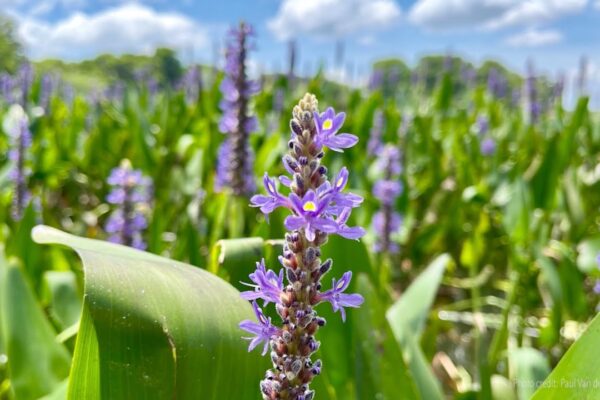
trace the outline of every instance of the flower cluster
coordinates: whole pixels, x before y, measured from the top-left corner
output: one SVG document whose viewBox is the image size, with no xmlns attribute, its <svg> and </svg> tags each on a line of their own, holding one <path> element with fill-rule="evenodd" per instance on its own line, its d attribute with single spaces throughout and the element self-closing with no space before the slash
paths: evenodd
<svg viewBox="0 0 600 400">
<path fill-rule="evenodd" d="M 249 137 L 250 133 L 257 130 L 258 125 L 256 117 L 249 115 L 249 101 L 251 96 L 259 91 L 259 86 L 257 82 L 248 79 L 246 71 L 246 60 L 248 49 L 248 39 L 253 33 L 252 27 L 242 22 L 239 27 L 230 31 L 228 46 L 226 51 L 225 76 L 220 87 L 223 97 L 220 105 L 223 115 L 219 124 L 220 131 L 229 135 L 219 148 L 217 171 L 216 190 L 220 191 L 228 187 L 237 195 L 245 195 L 255 192 L 253 172 L 254 157 L 249 144 Z"/>
<path fill-rule="evenodd" d="M 31 196 L 27 185 L 27 180 L 30 172 L 27 166 L 28 154 L 28 150 L 32 142 L 32 136 L 29 127 L 29 120 L 27 115 L 20 105 L 14 104 L 9 110 L 3 122 L 3 128 L 9 137 L 10 145 L 8 156 L 13 165 L 9 173 L 9 177 L 12 181 L 14 185 L 14 192 L 12 200 L 12 208 L 11 213 L 14 220 L 17 221 L 22 218 L 23 212 L 29 201 Z"/>
<path fill-rule="evenodd" d="M 528 68 L 528 75 L 526 81 L 526 89 L 528 108 L 529 118 L 529 122 L 534 125 L 538 120 L 542 112 L 542 107 L 541 103 L 538 98 L 537 81 L 533 67 L 533 65 L 529 63 Z"/>
<path fill-rule="evenodd" d="M 489 119 L 484 115 L 479 115 L 476 122 L 475 127 L 476 132 L 480 139 L 480 151 L 484 156 L 488 156 L 492 155 L 495 151 L 496 147 L 496 143 L 489 133 Z"/>
<path fill-rule="evenodd" d="M 384 128 L 385 118 L 383 113 L 381 110 L 377 110 L 374 115 L 373 120 L 373 125 L 370 132 L 370 137 L 367 145 L 367 149 L 370 154 L 375 154 L 381 148 L 382 144 L 382 139 L 384 132 Z"/>
<path fill-rule="evenodd" d="M 131 163 L 127 160 L 123 160 L 118 168 L 114 168 L 107 180 L 112 189 L 107 197 L 107 201 L 117 207 L 111 214 L 106 222 L 105 229 L 110 235 L 108 240 L 112 242 L 126 245 L 139 249 L 145 249 L 146 245 L 142 238 L 142 232 L 147 226 L 146 214 L 148 210 L 151 199 L 152 184 L 150 178 L 143 176 L 141 171 L 132 169 Z"/>
<path fill-rule="evenodd" d="M 505 97 L 508 89 L 508 83 L 505 76 L 502 74 L 500 74 L 496 68 L 491 68 L 488 73 L 487 86 L 489 91 L 495 98 L 500 99 Z"/>
<path fill-rule="evenodd" d="M 185 73 L 181 79 L 178 85 L 180 89 L 184 91 L 186 103 L 189 105 L 192 105 L 196 103 L 202 90 L 202 77 L 201 70 L 196 66 L 191 66 Z"/>
<path fill-rule="evenodd" d="M 293 111 L 293 117 L 290 123 L 292 133 L 288 154 L 283 157 L 283 164 L 290 176 L 281 176 L 277 179 L 281 185 L 290 189 L 287 196 L 279 192 L 276 180 L 265 174 L 263 181 L 267 195 L 256 195 L 251 198 L 251 205 L 259 208 L 266 216 L 281 206 L 291 211 L 284 223 L 289 231 L 286 235 L 283 254 L 279 259 L 284 268 L 278 273 L 268 269 L 263 261 L 257 263 L 257 270 L 250 275 L 250 290 L 242 293 L 243 298 L 251 301 L 258 322 L 247 320 L 240 323 L 240 327 L 251 334 L 249 351 L 263 343 L 263 356 L 270 348 L 273 368 L 268 371 L 260 386 L 264 399 L 278 399 L 311 400 L 315 393 L 308 387 L 313 378 L 321 372 L 322 364 L 320 360 L 314 361 L 310 357 L 321 345 L 315 338 L 316 331 L 327 322 L 316 314 L 315 306 L 323 302 L 330 302 L 334 311 L 339 311 L 344 321 L 346 317 L 345 307 L 359 307 L 364 300 L 360 294 L 345 294 L 351 280 L 351 272 L 345 272 L 339 280 L 334 279 L 330 290 L 321 291 L 321 279 L 331 268 L 333 263 L 331 259 L 321 262 L 320 247 L 326 243 L 328 235 L 337 234 L 350 239 L 359 239 L 365 232 L 363 228 L 347 226 L 351 210 L 361 204 L 363 200 L 360 196 L 343 192 L 348 180 L 348 170 L 344 167 L 329 182 L 327 168 L 321 164 L 325 147 L 339 152 L 358 142 L 357 136 L 338 132 L 346 118 L 344 113 L 336 114 L 331 107 L 319 114 L 316 97 L 307 93 Z M 266 304 L 274 303 L 278 314 L 282 320 L 282 326 L 275 326 L 258 305 L 260 299 Z M 284 275 L 288 281 L 284 285 Z"/>
<path fill-rule="evenodd" d="M 381 154 L 377 162 L 377 169 L 383 171 L 384 177 L 377 181 L 373 188 L 373 194 L 381 202 L 381 209 L 373 216 L 373 227 L 377 236 L 374 248 L 376 252 L 384 252 L 393 254 L 399 252 L 399 246 L 392 241 L 392 235 L 399 230 L 402 222 L 402 216 L 393 209 L 397 198 L 401 195 L 403 188 L 399 176 L 402 171 L 401 162 L 401 154 L 397 147 L 389 144 L 383 147 Z"/>
</svg>

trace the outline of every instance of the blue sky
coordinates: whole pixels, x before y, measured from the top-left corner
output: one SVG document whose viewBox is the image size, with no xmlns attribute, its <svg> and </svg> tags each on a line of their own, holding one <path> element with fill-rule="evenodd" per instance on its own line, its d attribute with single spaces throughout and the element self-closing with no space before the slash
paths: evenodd
<svg viewBox="0 0 600 400">
<path fill-rule="evenodd" d="M 531 59 L 539 71 L 554 77 L 561 70 L 570 77 L 575 76 L 581 55 L 587 55 L 589 61 L 590 91 L 600 91 L 600 0 L 229 0 L 156 0 L 134 1 L 108 0 L 0 0 L 0 8 L 14 17 L 20 24 L 19 31 L 32 58 L 56 57 L 75 60 L 91 57 L 103 52 L 151 52 L 157 45 L 169 45 L 178 49 L 184 60 L 210 62 L 214 59 L 216 44 L 222 43 L 223 34 L 229 25 L 243 19 L 255 25 L 257 32 L 257 49 L 252 58 L 255 68 L 265 70 L 283 70 L 286 64 L 287 40 L 296 38 L 299 48 L 299 72 L 312 72 L 321 61 L 330 69 L 334 68 L 335 43 L 344 42 L 345 54 L 343 68 L 353 67 L 353 75 L 346 71 L 346 79 L 364 77 L 371 62 L 383 57 L 400 56 L 412 65 L 422 54 L 449 53 L 461 55 L 477 63 L 488 58 L 500 60 L 516 70 L 523 71 L 527 60 Z"/>
</svg>

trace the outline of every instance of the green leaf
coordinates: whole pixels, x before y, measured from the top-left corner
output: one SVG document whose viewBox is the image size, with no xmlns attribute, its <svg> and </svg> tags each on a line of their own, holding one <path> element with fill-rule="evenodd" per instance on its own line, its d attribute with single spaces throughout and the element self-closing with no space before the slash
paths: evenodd
<svg viewBox="0 0 600 400">
<path fill-rule="evenodd" d="M 442 399 L 443 397 L 440 385 L 433 373 L 419 345 L 419 341 L 430 309 L 432 305 L 446 268 L 451 261 L 450 255 L 442 254 L 435 259 L 426 269 L 410 286 L 400 298 L 387 312 L 386 316 L 396 339 L 402 348 L 407 363 L 414 378 L 422 399 Z"/>
<path fill-rule="evenodd" d="M 230 283 L 240 290 L 247 290 L 247 288 L 239 282 L 248 282 L 248 275 L 255 270 L 255 265 L 264 255 L 264 249 L 265 243 L 263 239 L 258 237 L 250 238 L 228 239 L 218 241 L 213 248 L 211 258 L 210 271 L 221 276 L 227 277 Z"/>
<path fill-rule="evenodd" d="M 533 348 L 527 347 L 513 349 L 509 351 L 509 361 L 512 367 L 511 375 L 517 383 L 518 399 L 525 400 L 529 399 L 534 392 L 538 384 L 542 382 L 548 375 L 550 371 L 548 361 L 541 352 Z"/>
<path fill-rule="evenodd" d="M 53 392 L 39 399 L 40 400 L 65 400 L 67 397 L 68 383 L 69 383 L 68 379 L 65 379 Z"/>
<path fill-rule="evenodd" d="M 532 400 L 569 400 L 596 399 L 598 395 L 598 371 L 600 367 L 600 318 L 596 316 L 583 334 L 569 349 L 558 364 L 533 395 Z"/>
<path fill-rule="evenodd" d="M 77 399 L 100 400 L 100 362 L 97 336 L 95 327 L 87 305 L 84 304 L 81 317 L 73 359 L 71 373 L 69 378 L 68 399 Z"/>
<path fill-rule="evenodd" d="M 76 275 L 71 271 L 46 271 L 44 274 L 49 299 L 49 303 L 51 307 L 50 312 L 53 317 L 60 325 L 64 329 L 76 323 L 79 319 L 82 304 L 80 298 L 77 287 L 77 282 Z"/>
<path fill-rule="evenodd" d="M 424 326 L 445 270 L 451 260 L 449 254 L 442 254 L 435 259 L 415 280 L 400 298 L 387 312 L 387 317 L 397 337 L 398 336 L 408 335 L 420 338 Z"/>
<path fill-rule="evenodd" d="M 85 276 L 84 308 L 71 377 L 69 398 L 149 399 L 153 398 L 202 399 L 255 399 L 258 394 L 258 383 L 268 362 L 257 353 L 249 353 L 238 323 L 244 319 L 255 319 L 250 306 L 231 285 L 202 269 L 122 246 L 89 239 L 79 238 L 45 226 L 37 226 L 32 233 L 36 242 L 61 244 L 75 249 L 83 261 Z M 92 389 L 78 383 L 80 379 L 90 381 Z"/>
<path fill-rule="evenodd" d="M 358 346 L 356 359 L 357 371 L 357 376 L 369 378 L 357 380 L 359 398 L 395 399 L 402 400 L 419 399 L 414 382 L 406 365 L 403 360 L 402 352 L 385 317 L 384 305 L 378 297 L 377 293 L 365 274 L 360 274 L 357 281 L 357 291 L 365 297 L 365 301 L 362 307 L 355 311 L 354 326 Z"/>
<path fill-rule="evenodd" d="M 4 342 L 5 350 L 9 360 L 9 374 L 11 382 L 11 387 L 17 399 L 21 400 L 36 399 L 52 392 L 68 376 L 70 363 L 70 355 L 64 346 L 56 341 L 54 330 L 44 315 L 20 267 L 11 262 L 6 267 L 0 289 L 0 303 L 2 307 L 0 313 L 2 337 Z M 6 262 L 0 257 L 0 263 Z"/>
</svg>

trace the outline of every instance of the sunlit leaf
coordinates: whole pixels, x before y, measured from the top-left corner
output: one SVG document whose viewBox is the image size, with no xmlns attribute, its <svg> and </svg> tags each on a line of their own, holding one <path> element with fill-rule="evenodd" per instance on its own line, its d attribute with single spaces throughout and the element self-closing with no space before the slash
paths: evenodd
<svg viewBox="0 0 600 400">
<path fill-rule="evenodd" d="M 239 297 L 239 293 L 226 282 L 202 269 L 122 246 L 73 236 L 45 226 L 35 227 L 33 235 L 36 242 L 61 244 L 75 249 L 83 260 L 85 279 L 84 311 L 80 329 L 83 334 L 78 338 L 69 392 L 69 399 L 81 399 L 81 393 L 94 399 L 98 387 L 100 398 L 121 399 L 144 398 L 174 398 L 181 399 L 216 398 L 255 399 L 266 360 L 256 353 L 249 354 L 238 325 L 241 320 L 254 317 L 249 304 Z M 92 384 L 78 384 L 80 379 Z M 235 385 L 230 384 L 235 376 Z"/>
</svg>

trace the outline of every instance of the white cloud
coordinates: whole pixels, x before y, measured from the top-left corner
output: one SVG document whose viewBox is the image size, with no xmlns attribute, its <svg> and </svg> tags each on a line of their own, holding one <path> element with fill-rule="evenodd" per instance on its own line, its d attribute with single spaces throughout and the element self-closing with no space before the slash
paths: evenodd
<svg viewBox="0 0 600 400">
<path fill-rule="evenodd" d="M 338 37 L 357 32 L 371 31 L 389 26 L 398 20 L 401 14 L 401 10 L 394 0 L 284 0 L 280 7 L 276 16 L 268 21 L 268 27 L 278 38 L 284 40 L 292 37 L 306 34 L 318 37 Z"/>
<path fill-rule="evenodd" d="M 177 49 L 198 48 L 205 46 L 208 42 L 206 30 L 189 17 L 175 13 L 159 13 L 141 4 L 130 3 L 104 10 L 94 14 L 74 13 L 65 19 L 52 23 L 47 23 L 31 17 L 19 18 L 19 32 L 31 57 L 35 59 L 50 57 L 73 59 L 95 56 L 100 53 L 109 52 L 118 54 L 127 52 L 138 53 L 150 53 L 158 46 L 169 46 Z"/>
<path fill-rule="evenodd" d="M 532 26 L 559 18 L 568 14 L 573 14 L 583 11 L 587 4 L 588 0 L 418 0 L 409 12 L 409 20 L 415 24 L 433 30 L 446 30 L 477 27 L 477 28 L 496 29 L 509 26 Z"/>
<path fill-rule="evenodd" d="M 537 47 L 559 43 L 563 38 L 561 33 L 555 30 L 541 30 L 533 28 L 511 36 L 506 39 L 507 44 L 514 47 Z"/>
</svg>

